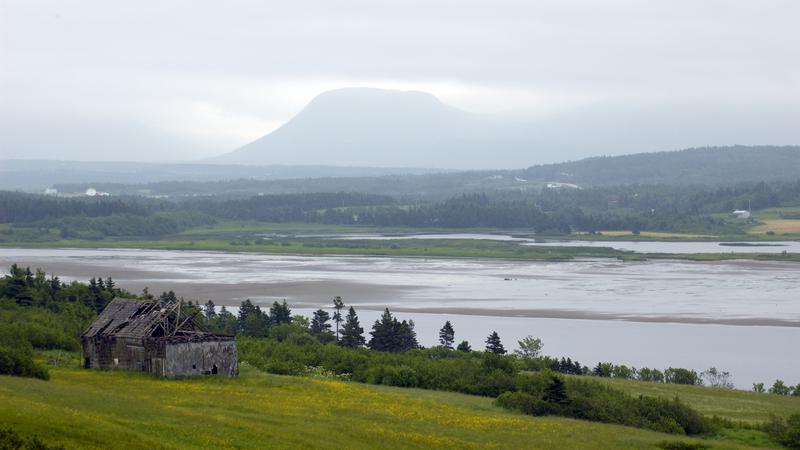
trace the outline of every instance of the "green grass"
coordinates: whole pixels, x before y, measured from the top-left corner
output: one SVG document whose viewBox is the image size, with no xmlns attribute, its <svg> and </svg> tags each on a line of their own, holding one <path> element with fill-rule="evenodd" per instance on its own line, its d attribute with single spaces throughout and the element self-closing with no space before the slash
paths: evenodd
<svg viewBox="0 0 800 450">
<path fill-rule="evenodd" d="M 0 242 L 0 246 L 34 248 L 128 248 L 170 250 L 191 250 L 306 255 L 346 255 L 469 258 L 490 258 L 557 261 L 583 257 L 597 258 L 604 257 L 624 260 L 675 259 L 706 261 L 740 259 L 790 261 L 800 261 L 800 254 L 713 253 L 705 254 L 639 254 L 598 247 L 585 247 L 520 245 L 514 242 L 471 239 L 448 239 L 346 240 L 324 239 L 295 235 L 371 233 L 434 233 L 439 232 L 506 233 L 530 237 L 526 230 L 502 230 L 480 229 L 462 230 L 386 228 L 314 224 L 283 224 L 248 222 L 225 222 L 213 226 L 194 228 L 179 234 L 157 238 L 109 238 L 93 240 L 83 239 L 64 239 L 40 236 L 34 240 L 12 240 Z M 651 237 L 607 235 L 606 240 L 655 240 Z M 555 236 L 559 238 L 598 239 L 596 235 Z M 262 237 L 271 234 L 288 236 L 273 240 Z M 764 235 L 752 235 L 750 240 L 772 238 Z M 725 240 L 743 240 L 742 235 Z"/>
<path fill-rule="evenodd" d="M 800 397 L 785 396 L 736 390 L 721 389 L 699 386 L 664 384 L 607 378 L 593 378 L 634 395 L 642 395 L 669 398 L 678 397 L 705 415 L 752 423 L 768 421 L 772 415 L 787 417 L 793 413 L 800 413 Z"/>
<path fill-rule="evenodd" d="M 273 254 L 310 255 L 341 255 L 464 258 L 496 258 L 514 260 L 536 260 L 557 261 L 578 258 L 613 258 L 630 261 L 653 259 L 675 259 L 701 261 L 740 260 L 759 260 L 800 262 L 800 253 L 716 253 L 694 254 L 641 254 L 614 250 L 610 248 L 592 247 L 525 246 L 507 242 L 468 239 L 414 240 L 351 240 L 287 239 L 279 241 L 262 241 L 250 239 L 235 239 L 225 240 L 212 238 L 192 239 L 165 238 L 133 240 L 129 239 L 77 240 L 66 239 L 42 242 L 26 242 L 0 243 L 1 247 L 46 248 L 127 248 L 165 250 L 194 250 Z"/>
<path fill-rule="evenodd" d="M 208 378 L 184 380 L 155 379 L 147 375 L 122 372 L 105 372 L 61 367 L 51 369 L 51 381 L 46 381 L 0 376 L 0 423 L 24 435 L 37 435 L 46 442 L 62 444 L 69 448 L 489 448 L 594 449 L 598 448 L 631 449 L 655 448 L 663 441 L 711 442 L 715 448 L 746 448 L 735 441 L 747 440 L 739 436 L 702 440 L 663 434 L 632 428 L 552 417 L 538 418 L 511 413 L 494 406 L 491 399 L 450 393 L 365 385 L 356 383 L 262 374 L 246 368 L 239 378 Z"/>
</svg>

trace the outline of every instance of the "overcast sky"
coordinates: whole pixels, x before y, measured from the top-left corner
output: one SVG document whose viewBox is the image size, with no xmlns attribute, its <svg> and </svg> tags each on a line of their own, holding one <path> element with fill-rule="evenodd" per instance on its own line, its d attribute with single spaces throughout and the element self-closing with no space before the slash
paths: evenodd
<svg viewBox="0 0 800 450">
<path fill-rule="evenodd" d="M 702 1 L 698 0 L 636 1 L 321 1 L 74 1 L 0 0 L 0 158 L 35 158 L 133 160 L 188 160 L 228 152 L 278 127 L 321 91 L 353 85 L 424 90 L 461 109 L 525 118 L 540 127 L 550 159 L 557 158 L 562 147 L 583 154 L 609 154 L 731 144 L 799 144 L 800 135 L 800 1 Z"/>
</svg>

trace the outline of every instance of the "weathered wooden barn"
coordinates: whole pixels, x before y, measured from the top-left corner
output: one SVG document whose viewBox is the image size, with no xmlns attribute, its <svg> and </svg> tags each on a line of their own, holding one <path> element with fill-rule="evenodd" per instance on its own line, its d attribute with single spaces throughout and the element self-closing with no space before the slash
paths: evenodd
<svg viewBox="0 0 800 450">
<path fill-rule="evenodd" d="M 181 316 L 181 306 L 178 302 L 166 303 L 154 300 L 114 299 L 82 335 L 84 367 L 100 369 L 118 369 L 147 372 L 166 377 L 182 377 L 200 375 L 219 375 L 234 376 L 238 375 L 237 347 L 234 337 L 218 335 L 204 331 L 193 316 L 185 313 Z"/>
</svg>

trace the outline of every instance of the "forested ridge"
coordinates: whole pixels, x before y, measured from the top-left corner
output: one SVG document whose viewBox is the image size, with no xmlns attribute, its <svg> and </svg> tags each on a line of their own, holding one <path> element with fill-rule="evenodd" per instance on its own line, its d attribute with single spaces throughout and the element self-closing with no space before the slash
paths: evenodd
<svg viewBox="0 0 800 450">
<path fill-rule="evenodd" d="M 143 183 L 121 183 L 87 177 L 84 183 L 57 183 L 54 187 L 63 192 L 83 192 L 90 187 L 120 195 L 166 195 L 174 197 L 188 197 L 204 195 L 244 196 L 258 194 L 284 194 L 318 192 L 359 192 L 440 200 L 463 193 L 488 192 L 495 190 L 537 190 L 548 182 L 566 182 L 584 187 L 654 184 L 672 186 L 696 186 L 713 187 L 744 183 L 788 181 L 797 179 L 797 169 L 800 165 L 800 146 L 730 146 L 613 156 L 602 156 L 555 164 L 536 165 L 525 169 L 485 170 L 454 172 L 408 172 L 379 176 L 342 176 L 340 171 L 320 172 L 311 177 L 301 172 L 295 177 L 269 180 L 270 169 L 264 168 L 264 176 L 257 176 L 258 171 L 250 167 L 238 177 L 233 171 L 225 180 L 209 181 L 181 178 L 177 173 L 174 180 Z"/>
<path fill-rule="evenodd" d="M 797 177 L 797 169 L 800 165 L 800 146 L 730 146 L 718 147 L 694 148 L 676 151 L 630 154 L 631 155 L 593 157 L 571 162 L 534 166 L 523 171 L 521 176 L 531 179 L 572 182 L 588 185 L 610 185 L 650 183 L 674 185 L 702 185 L 711 186 L 741 181 L 745 182 L 790 180 Z"/>
<path fill-rule="evenodd" d="M 175 234 L 193 227 L 212 225 L 220 221 L 255 221 L 259 222 L 451 228 L 491 228 L 522 229 L 545 234 L 563 234 L 575 231 L 621 230 L 723 233 L 741 233 L 742 222 L 730 221 L 725 215 L 735 209 L 751 208 L 756 209 L 800 205 L 800 180 L 780 182 L 739 183 L 714 187 L 698 186 L 638 185 L 609 186 L 583 189 L 542 187 L 523 191 L 499 190 L 476 193 L 462 193 L 443 200 L 411 198 L 366 193 L 326 192 L 247 196 L 235 198 L 208 196 L 193 198 L 159 199 L 134 196 L 108 197 L 59 197 L 0 191 L 0 223 L 12 225 L 0 230 L 0 241 L 63 238 L 100 239 L 104 237 L 154 237 Z"/>
</svg>

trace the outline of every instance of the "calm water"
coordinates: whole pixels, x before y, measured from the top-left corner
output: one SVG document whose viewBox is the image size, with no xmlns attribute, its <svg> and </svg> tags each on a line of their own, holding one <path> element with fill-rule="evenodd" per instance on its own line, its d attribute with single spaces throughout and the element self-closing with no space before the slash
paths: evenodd
<svg viewBox="0 0 800 450">
<path fill-rule="evenodd" d="M 184 298 L 235 305 L 247 297 L 265 305 L 284 298 L 303 311 L 329 306 L 330 299 L 337 294 L 356 307 L 366 329 L 384 306 L 396 310 L 401 318 L 414 318 L 422 344 L 433 344 L 444 320 L 452 320 L 459 339 L 468 339 L 476 349 L 493 329 L 498 331 L 509 349 L 519 339 L 529 334 L 543 338 L 547 354 L 576 358 L 588 366 L 604 360 L 650 367 L 686 366 L 699 371 L 714 366 L 733 373 L 738 386 L 747 387 L 754 381 L 770 382 L 779 377 L 793 384 L 800 383 L 800 359 L 787 352 L 800 338 L 800 264 L 744 261 L 709 262 L 661 261 L 621 262 L 604 258 L 562 262 L 359 257 L 322 257 L 174 251 L 57 249 L 0 249 L 0 265 L 7 266 L 14 262 L 47 270 L 69 279 L 85 280 L 92 276 L 113 276 L 119 285 L 136 292 L 148 285 L 153 293 L 171 289 Z M 720 322 L 715 324 L 685 323 L 698 320 Z M 784 326 L 760 326 L 782 320 Z M 736 326 L 719 323 L 738 322 Z"/>
</svg>

